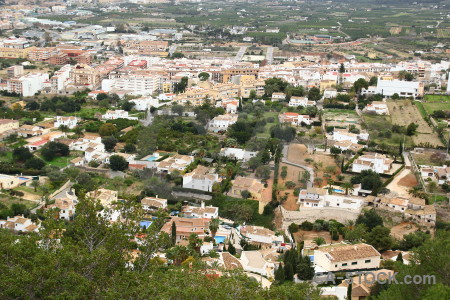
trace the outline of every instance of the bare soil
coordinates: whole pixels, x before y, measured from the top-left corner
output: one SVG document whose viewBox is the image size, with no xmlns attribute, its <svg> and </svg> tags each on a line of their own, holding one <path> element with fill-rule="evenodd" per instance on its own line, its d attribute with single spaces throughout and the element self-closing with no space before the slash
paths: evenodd
<svg viewBox="0 0 450 300">
<path fill-rule="evenodd" d="M 338 243 L 343 240 L 342 239 L 341 235 L 338 241 L 333 241 L 329 232 L 325 231 L 315 232 L 317 231 L 309 231 L 299 230 L 299 231 L 293 234 L 294 238 L 297 243 L 303 241 L 307 240 L 311 240 L 317 237 L 323 237 L 325 240 L 327 244 L 334 243 Z"/>
<path fill-rule="evenodd" d="M 405 222 L 391 228 L 391 236 L 397 239 L 403 239 L 403 236 L 416 231 L 418 230 L 418 226 L 413 223 Z"/>
<path fill-rule="evenodd" d="M 410 188 L 415 186 L 419 183 L 418 182 L 414 174 L 409 173 L 411 174 L 409 174 L 403 177 L 399 180 L 398 185 L 400 185 L 406 187 L 410 187 Z"/>
</svg>

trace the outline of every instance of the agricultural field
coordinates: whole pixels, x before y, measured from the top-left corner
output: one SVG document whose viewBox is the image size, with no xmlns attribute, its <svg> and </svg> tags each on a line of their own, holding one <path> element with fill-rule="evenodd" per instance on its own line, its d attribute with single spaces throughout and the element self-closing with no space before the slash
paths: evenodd
<svg viewBox="0 0 450 300">
<path fill-rule="evenodd" d="M 397 101 L 389 101 L 388 104 L 392 124 L 403 126 L 407 126 L 412 123 L 418 124 L 417 134 L 412 137 L 413 143 L 418 146 L 419 145 L 444 146 L 443 145 L 437 134 L 433 130 L 427 122 L 423 119 L 421 114 L 418 108 L 408 100 L 401 100 Z"/>
</svg>

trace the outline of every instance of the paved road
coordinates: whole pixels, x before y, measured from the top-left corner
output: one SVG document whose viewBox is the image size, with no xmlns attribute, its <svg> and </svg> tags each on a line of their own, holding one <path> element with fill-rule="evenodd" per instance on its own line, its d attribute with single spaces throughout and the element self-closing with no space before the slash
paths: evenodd
<svg viewBox="0 0 450 300">
<path fill-rule="evenodd" d="M 177 46 L 178 45 L 174 44 L 170 46 L 168 52 L 170 57 L 171 55 L 172 57 L 172 54 L 176 51 L 177 47 Z"/>
<path fill-rule="evenodd" d="M 144 126 L 148 126 L 153 122 L 154 116 L 148 111 L 146 114 L 146 118 L 144 119 L 139 120 Z"/>
<path fill-rule="evenodd" d="M 268 65 L 272 65 L 273 63 L 273 54 L 274 48 L 272 47 L 268 47 L 267 49 L 266 56 L 266 60 Z"/>
<path fill-rule="evenodd" d="M 241 46 L 239 50 L 234 59 L 234 60 L 238 62 L 242 60 L 243 57 L 246 52 L 247 48 L 247 46 Z"/>
<path fill-rule="evenodd" d="M 314 169 L 308 166 L 292 162 L 288 160 L 288 153 L 289 145 L 285 145 L 283 148 L 283 157 L 281 161 L 286 164 L 287 164 L 301 168 L 302 168 L 310 173 L 310 179 L 307 184 L 308 189 L 309 188 L 313 187 L 313 182 L 315 177 L 314 174 Z"/>
</svg>

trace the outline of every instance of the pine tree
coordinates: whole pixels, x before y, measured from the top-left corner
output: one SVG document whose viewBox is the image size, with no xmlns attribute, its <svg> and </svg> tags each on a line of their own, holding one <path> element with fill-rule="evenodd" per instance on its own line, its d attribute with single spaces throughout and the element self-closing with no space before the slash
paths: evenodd
<svg viewBox="0 0 450 300">
<path fill-rule="evenodd" d="M 347 298 L 348 300 L 352 299 L 352 284 L 349 284 L 347 290 Z"/>
<path fill-rule="evenodd" d="M 228 244 L 228 251 L 231 255 L 235 255 L 236 254 L 236 250 L 234 246 L 230 241 Z"/>
<path fill-rule="evenodd" d="M 293 266 L 290 262 L 285 265 L 285 280 L 292 281 L 293 281 L 294 277 L 294 270 Z"/>
<path fill-rule="evenodd" d="M 275 280 L 276 280 L 280 282 L 284 282 L 285 280 L 285 272 L 282 264 L 280 264 L 275 273 Z"/>
<path fill-rule="evenodd" d="M 302 256 L 297 266 L 297 275 L 299 279 L 304 280 L 311 280 L 314 276 L 314 268 L 311 263 L 309 256 Z"/>
<path fill-rule="evenodd" d="M 403 264 L 404 263 L 401 251 L 397 257 L 396 261 L 399 262 L 401 262 Z"/>
<path fill-rule="evenodd" d="M 176 243 L 176 226 L 175 222 L 172 222 L 171 233 L 171 237 L 172 245 L 175 245 Z"/>
</svg>

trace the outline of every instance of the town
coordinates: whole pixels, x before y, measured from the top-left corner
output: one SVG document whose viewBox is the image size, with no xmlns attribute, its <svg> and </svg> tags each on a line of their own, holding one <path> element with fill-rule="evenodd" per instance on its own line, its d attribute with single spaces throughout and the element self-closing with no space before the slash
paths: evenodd
<svg viewBox="0 0 450 300">
<path fill-rule="evenodd" d="M 380 9 L 373 0 L 364 8 L 352 8 L 348 3 L 322 2 L 313 8 L 302 1 L 268 1 L 254 1 L 255 11 L 261 12 L 261 25 L 250 15 L 251 3 L 203 1 L 35 1 L 5 0 L 0 7 L 0 270 L 0 298 L 57 298 L 270 299 L 448 299 L 450 292 L 448 275 L 450 243 L 450 3 L 439 2 L 435 5 L 413 2 L 420 10 L 418 17 L 431 16 L 433 25 L 419 22 L 412 35 L 406 19 L 390 25 L 387 32 L 374 25 L 372 34 L 361 35 L 352 23 L 357 22 L 364 33 L 383 11 L 397 10 L 399 17 L 410 15 L 413 8 L 387 2 Z M 396 274 L 398 279 L 413 275 L 432 275 L 435 283 L 414 286 L 378 283 Z M 400 47 L 413 35 L 420 39 L 422 47 Z M 368 272 L 378 280 L 350 276 L 351 272 Z M 294 18 L 303 25 L 297 31 L 289 21 Z M 327 18 L 319 17 L 327 9 L 336 11 Z M 210 22 L 215 16 L 220 29 Z"/>
</svg>

